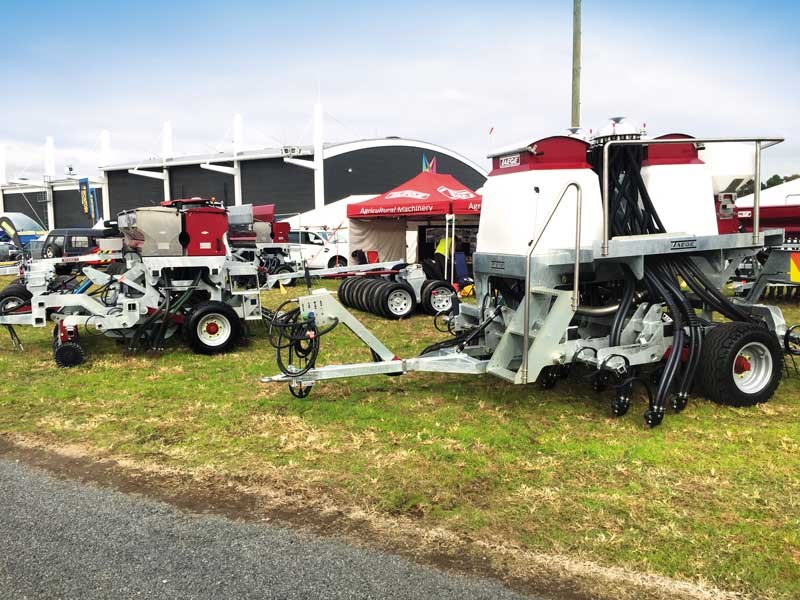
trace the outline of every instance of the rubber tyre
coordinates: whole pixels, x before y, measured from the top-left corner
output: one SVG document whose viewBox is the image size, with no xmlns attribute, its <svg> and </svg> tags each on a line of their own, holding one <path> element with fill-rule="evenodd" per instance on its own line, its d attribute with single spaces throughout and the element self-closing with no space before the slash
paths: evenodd
<svg viewBox="0 0 800 600">
<path fill-rule="evenodd" d="M 50 258 L 57 258 L 61 256 L 61 254 L 55 246 L 49 244 L 43 249 L 42 253 L 42 257 L 47 259 Z"/>
<path fill-rule="evenodd" d="M 294 271 L 287 265 L 284 265 L 277 268 L 275 272 L 276 275 L 282 273 L 290 273 Z M 292 287 L 296 285 L 296 279 L 289 279 L 281 284 L 285 287 Z"/>
<path fill-rule="evenodd" d="M 360 295 L 360 291 L 362 287 L 366 284 L 367 280 L 364 278 L 358 278 L 347 290 L 350 302 L 352 307 L 358 310 L 362 310 L 359 303 Z"/>
<path fill-rule="evenodd" d="M 334 256 L 329 260 L 328 264 L 328 268 L 348 267 L 348 262 L 346 258 L 341 256 Z M 338 259 L 338 264 L 336 263 Z"/>
<path fill-rule="evenodd" d="M 399 283 L 390 283 L 382 289 L 381 298 L 381 308 L 385 316 L 390 319 L 401 319 L 409 317 L 414 311 L 416 307 L 416 302 L 413 290 L 409 286 Z M 391 302 L 392 297 L 402 294 L 407 298 L 402 306 L 402 312 L 398 312 L 400 305 L 396 302 Z M 389 308 L 394 304 L 395 310 Z"/>
<path fill-rule="evenodd" d="M 367 302 L 369 302 L 369 312 L 380 317 L 389 317 L 384 311 L 384 307 L 382 301 L 384 291 L 387 285 L 391 285 L 388 281 L 378 280 L 373 286 Z"/>
<path fill-rule="evenodd" d="M 765 328 L 751 323 L 732 322 L 718 325 L 706 333 L 698 372 L 701 385 L 705 395 L 715 403 L 738 407 L 751 406 L 765 402 L 771 397 L 780 383 L 783 360 L 783 354 L 777 337 Z M 746 392 L 738 387 L 735 380 L 734 367 L 737 356 L 742 348 L 751 343 L 761 344 L 767 349 L 771 358 L 771 375 L 759 389 L 751 393 Z"/>
<path fill-rule="evenodd" d="M 354 299 L 354 292 L 356 288 L 356 284 L 361 280 L 357 277 L 352 277 L 347 279 L 346 278 L 347 285 L 344 289 L 344 298 L 346 305 L 350 308 L 355 308 Z"/>
<path fill-rule="evenodd" d="M 365 280 L 365 284 L 362 285 L 359 291 L 359 302 L 361 310 L 371 313 L 373 313 L 370 302 L 375 292 L 375 288 L 378 282 L 375 278 L 370 278 Z"/>
<path fill-rule="evenodd" d="M 215 301 L 208 301 L 200 304 L 192 311 L 186 324 L 186 338 L 189 345 L 195 353 L 210 355 L 224 353 L 233 348 L 242 338 L 242 324 L 238 315 L 229 305 Z M 225 326 L 229 328 L 228 335 L 220 339 L 212 341 L 209 337 L 217 334 L 221 329 L 224 333 Z M 216 333 L 209 331 L 208 327 L 210 323 L 216 323 L 218 328 Z M 205 332 L 201 331 L 205 327 Z"/>
<path fill-rule="evenodd" d="M 443 289 L 450 293 L 454 293 L 452 286 L 445 281 L 439 280 L 432 280 L 431 283 L 427 284 L 422 288 L 421 293 L 422 305 L 425 312 L 430 315 L 434 316 L 440 312 L 445 312 L 450 309 L 441 310 L 434 306 L 432 302 L 432 295 L 437 292 L 441 293 Z M 452 307 L 452 301 L 449 306 Z"/>
<path fill-rule="evenodd" d="M 10 284 L 0 292 L 0 312 L 5 311 L 5 306 L 13 303 L 19 306 L 29 303 L 32 297 L 31 293 L 27 289 L 23 283 L 15 282 Z"/>
<path fill-rule="evenodd" d="M 374 301 L 376 296 L 377 290 L 380 285 L 380 281 L 372 277 L 364 287 L 362 293 L 361 300 L 365 311 L 375 315 L 377 307 Z"/>
<path fill-rule="evenodd" d="M 365 278 L 361 278 L 354 283 L 352 287 L 348 289 L 348 293 L 350 294 L 350 298 L 352 302 L 352 306 L 358 310 L 364 311 L 365 309 L 361 303 L 362 291 L 365 286 L 369 284 L 369 280 Z"/>
<path fill-rule="evenodd" d="M 348 287 L 352 285 L 353 279 L 347 278 L 342 280 L 337 290 L 337 294 L 339 301 L 342 305 L 346 307 L 350 307 L 349 299 L 347 295 Z"/>
<path fill-rule="evenodd" d="M 345 280 L 347 285 L 344 289 L 344 298 L 346 305 L 350 308 L 354 308 L 354 292 L 356 285 L 360 279 L 358 278 L 349 278 Z"/>
</svg>

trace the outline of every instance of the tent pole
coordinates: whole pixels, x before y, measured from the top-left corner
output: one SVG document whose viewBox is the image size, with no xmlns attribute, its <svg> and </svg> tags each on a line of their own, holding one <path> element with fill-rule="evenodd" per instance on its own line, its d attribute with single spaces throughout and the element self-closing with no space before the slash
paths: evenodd
<svg viewBox="0 0 800 600">
<path fill-rule="evenodd" d="M 448 263 L 449 253 L 448 249 L 449 231 L 449 219 L 450 215 L 446 213 L 445 218 L 445 242 L 444 265 L 444 270 L 443 275 L 446 279 L 448 276 Z"/>
<path fill-rule="evenodd" d="M 450 283 L 452 286 L 454 279 L 454 265 L 455 245 L 456 235 L 455 237 L 456 221 L 456 217 L 454 213 L 452 216 L 452 222 L 451 226 L 452 230 L 452 240 L 450 250 L 451 256 L 451 260 Z"/>
</svg>

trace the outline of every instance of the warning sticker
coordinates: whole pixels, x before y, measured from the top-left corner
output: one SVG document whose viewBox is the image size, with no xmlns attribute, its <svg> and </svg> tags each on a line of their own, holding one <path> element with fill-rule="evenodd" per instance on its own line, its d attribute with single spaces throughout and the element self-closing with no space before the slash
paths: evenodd
<svg viewBox="0 0 800 600">
<path fill-rule="evenodd" d="M 800 252 L 794 252 L 790 254 L 790 281 L 796 283 L 800 283 Z"/>
</svg>

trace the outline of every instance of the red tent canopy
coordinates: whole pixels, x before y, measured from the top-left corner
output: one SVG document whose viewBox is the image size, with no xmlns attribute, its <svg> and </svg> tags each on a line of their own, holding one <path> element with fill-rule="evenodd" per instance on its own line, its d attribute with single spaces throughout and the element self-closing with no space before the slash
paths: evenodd
<svg viewBox="0 0 800 600">
<path fill-rule="evenodd" d="M 435 216 L 450 214 L 455 210 L 460 210 L 454 214 L 479 214 L 481 197 L 450 175 L 423 172 L 405 183 L 377 197 L 347 206 L 347 218 L 362 218 L 366 219 L 386 217 Z"/>
<path fill-rule="evenodd" d="M 452 213 L 456 215 L 478 215 L 481 213 L 482 201 L 482 196 L 473 193 L 474 198 L 453 200 L 452 205 Z"/>
</svg>

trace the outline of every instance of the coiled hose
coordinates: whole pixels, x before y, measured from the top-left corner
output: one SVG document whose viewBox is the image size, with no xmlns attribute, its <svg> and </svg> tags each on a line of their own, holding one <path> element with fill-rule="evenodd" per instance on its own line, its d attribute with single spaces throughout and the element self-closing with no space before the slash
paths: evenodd
<svg viewBox="0 0 800 600">
<path fill-rule="evenodd" d="M 280 305 L 276 311 L 267 317 L 268 321 L 268 341 L 276 350 L 276 361 L 279 369 L 285 376 L 296 377 L 304 375 L 314 367 L 319 353 L 321 337 L 333 330 L 338 324 L 338 319 L 334 319 L 330 325 L 322 329 L 318 327 L 314 313 L 302 314 L 299 306 L 286 310 L 297 301 L 289 300 Z"/>
</svg>

